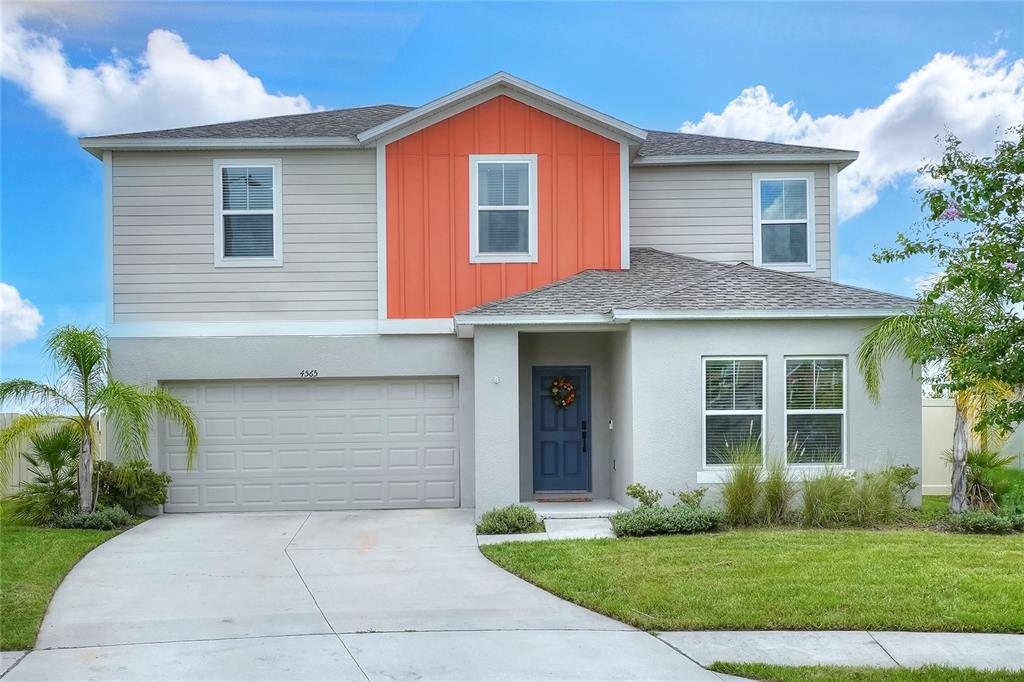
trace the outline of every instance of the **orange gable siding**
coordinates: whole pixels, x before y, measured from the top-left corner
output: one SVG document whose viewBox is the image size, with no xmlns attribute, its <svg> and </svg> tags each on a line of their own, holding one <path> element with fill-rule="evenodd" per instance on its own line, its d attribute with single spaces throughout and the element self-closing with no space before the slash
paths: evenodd
<svg viewBox="0 0 1024 682">
<path fill-rule="evenodd" d="M 387 228 L 387 317 L 392 318 L 443 318 L 476 305 L 512 295 L 590 269 L 620 269 L 620 144 L 505 96 L 499 96 L 387 145 L 386 150 Z M 473 264 L 469 262 L 469 154 L 538 154 L 538 262 L 506 264 Z"/>
</svg>

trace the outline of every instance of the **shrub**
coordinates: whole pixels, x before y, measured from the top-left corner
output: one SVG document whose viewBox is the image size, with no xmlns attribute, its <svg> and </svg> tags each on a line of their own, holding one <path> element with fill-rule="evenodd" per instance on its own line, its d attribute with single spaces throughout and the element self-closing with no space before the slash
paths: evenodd
<svg viewBox="0 0 1024 682">
<path fill-rule="evenodd" d="M 749 526 L 757 523 L 761 505 L 762 488 L 760 479 L 761 471 L 761 446 L 759 441 L 748 441 L 737 446 L 729 448 L 725 456 L 733 465 L 726 478 L 721 493 L 723 510 L 728 523 L 734 526 Z"/>
<path fill-rule="evenodd" d="M 77 457 L 81 438 L 73 431 L 67 428 L 47 433 L 34 434 L 30 439 L 31 450 L 23 455 L 28 463 L 28 470 L 34 479 L 26 483 L 5 502 L 10 505 L 12 521 L 35 525 L 50 525 L 65 515 L 73 513 L 78 506 Z"/>
<path fill-rule="evenodd" d="M 62 528 L 81 529 L 112 530 L 127 526 L 131 523 L 132 517 L 129 513 L 119 506 L 99 507 L 94 512 L 69 514 L 58 520 L 57 525 Z"/>
<path fill-rule="evenodd" d="M 954 532 L 969 534 L 1004 534 L 1014 531 L 1014 522 L 1011 518 L 986 511 L 967 511 L 962 513 L 952 515 L 947 523 L 950 530 Z"/>
<path fill-rule="evenodd" d="M 677 498 L 677 504 L 680 505 L 697 509 L 701 508 L 703 500 L 708 490 L 708 487 L 699 487 L 692 490 L 686 490 L 676 491 L 673 493 Z"/>
<path fill-rule="evenodd" d="M 762 482 L 761 507 L 760 515 L 762 523 L 769 525 L 777 525 L 785 522 L 789 517 L 790 506 L 796 493 L 796 485 L 789 477 L 786 467 L 786 463 L 780 458 L 772 458 L 765 468 L 765 475 Z"/>
<path fill-rule="evenodd" d="M 722 518 L 720 512 L 681 505 L 671 507 L 649 506 L 642 506 L 632 510 L 619 512 L 611 517 L 612 528 L 617 537 L 630 536 L 634 537 L 667 534 L 688 534 L 712 531 L 720 525 Z"/>
<path fill-rule="evenodd" d="M 1009 514 L 1024 514 L 1024 484 L 1016 484 L 998 497 L 999 509 Z"/>
<path fill-rule="evenodd" d="M 653 507 L 658 505 L 662 496 L 662 492 L 645 486 L 638 483 L 634 483 L 626 486 L 626 493 L 630 498 L 635 499 L 640 507 Z"/>
<path fill-rule="evenodd" d="M 477 533 L 483 535 L 492 535 L 543 532 L 544 526 L 537 516 L 534 510 L 523 505 L 510 505 L 505 507 L 493 509 L 484 513 L 476 527 Z"/>
<path fill-rule="evenodd" d="M 894 521 L 898 516 L 900 504 L 900 490 L 886 469 L 881 472 L 863 474 L 850 489 L 847 524 L 863 527 L 873 527 Z"/>
<path fill-rule="evenodd" d="M 893 465 L 879 473 L 888 477 L 896 491 L 900 497 L 900 504 L 904 506 L 908 504 L 908 495 L 919 486 L 915 478 L 919 472 L 919 469 L 910 465 Z"/>
<path fill-rule="evenodd" d="M 163 505 L 167 500 L 168 488 L 172 480 L 170 474 L 154 472 L 148 461 L 135 459 L 125 461 L 116 465 L 110 462 L 102 461 L 96 462 L 95 468 L 97 481 L 98 503 L 108 506 L 120 506 L 132 514 L 138 514 L 142 508 Z"/>
<path fill-rule="evenodd" d="M 847 521 L 854 480 L 838 469 L 828 468 L 817 476 L 805 478 L 801 483 L 802 499 L 802 520 L 804 525 L 814 527 L 835 527 L 844 525 Z"/>
<path fill-rule="evenodd" d="M 1014 461 L 1015 456 L 1005 456 L 993 451 L 973 448 L 966 454 L 967 503 L 974 510 L 994 511 L 997 507 L 997 497 L 1008 490 L 1010 486 L 1002 472 Z M 952 462 L 952 451 L 946 451 L 943 458 L 948 462 Z"/>
</svg>

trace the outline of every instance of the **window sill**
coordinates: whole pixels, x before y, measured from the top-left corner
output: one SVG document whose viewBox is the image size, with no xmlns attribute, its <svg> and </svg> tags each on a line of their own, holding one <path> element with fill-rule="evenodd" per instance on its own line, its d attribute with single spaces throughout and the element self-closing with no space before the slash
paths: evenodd
<svg viewBox="0 0 1024 682">
<path fill-rule="evenodd" d="M 219 259 L 215 261 L 214 268 L 260 268 L 283 267 L 283 260 L 276 258 L 231 258 L 229 259 Z"/>
<path fill-rule="evenodd" d="M 538 260 L 537 255 L 532 253 L 509 253 L 507 254 L 475 254 L 471 255 L 469 261 L 474 264 L 482 264 L 521 263 L 536 263 Z"/>
<path fill-rule="evenodd" d="M 818 475 L 830 469 L 847 476 L 855 474 L 855 470 L 838 465 L 831 466 L 821 465 L 792 465 L 786 468 L 793 480 L 800 480 L 804 477 Z M 705 469 L 697 472 L 697 484 L 716 484 L 725 483 L 732 468 L 724 467 L 717 469 Z"/>
<path fill-rule="evenodd" d="M 756 266 L 766 269 L 774 270 L 782 272 L 801 273 L 812 273 L 816 272 L 816 267 L 811 264 L 781 264 L 761 263 Z"/>
</svg>

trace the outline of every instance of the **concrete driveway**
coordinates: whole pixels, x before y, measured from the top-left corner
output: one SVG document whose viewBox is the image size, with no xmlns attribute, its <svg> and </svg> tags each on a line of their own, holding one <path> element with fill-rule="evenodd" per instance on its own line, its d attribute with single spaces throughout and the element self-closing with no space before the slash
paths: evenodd
<svg viewBox="0 0 1024 682">
<path fill-rule="evenodd" d="M 12 669 L 4 680 L 273 679 L 314 680 L 612 680 L 720 680 L 655 637 L 561 600 L 495 567 L 478 552 L 470 511 L 414 511 L 167 515 L 151 520 L 94 550 L 68 575 L 50 606 L 35 649 Z"/>
</svg>

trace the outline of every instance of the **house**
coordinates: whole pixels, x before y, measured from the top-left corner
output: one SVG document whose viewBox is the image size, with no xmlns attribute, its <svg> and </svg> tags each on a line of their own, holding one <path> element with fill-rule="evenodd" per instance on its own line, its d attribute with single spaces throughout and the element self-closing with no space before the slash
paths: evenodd
<svg viewBox="0 0 1024 682">
<path fill-rule="evenodd" d="M 751 438 L 801 472 L 829 465 L 863 471 L 899 463 L 921 464 L 920 386 L 908 364 L 892 361 L 880 403 L 871 403 L 853 361 L 862 334 L 876 320 L 912 305 L 909 299 L 834 283 L 838 173 L 855 160 L 857 152 L 644 130 L 507 74 L 499 73 L 418 107 L 384 105 L 82 139 L 81 145 L 104 162 L 109 328 L 113 374 L 126 382 L 162 384 L 186 399 L 198 415 L 202 441 L 198 461 L 188 471 L 181 434 L 165 424 L 153 429 L 151 458 L 174 478 L 166 511 L 455 507 L 486 509 L 519 501 L 578 499 L 627 501 L 623 490 L 632 481 L 668 490 L 720 482 L 730 463 L 730 446 Z"/>
</svg>

